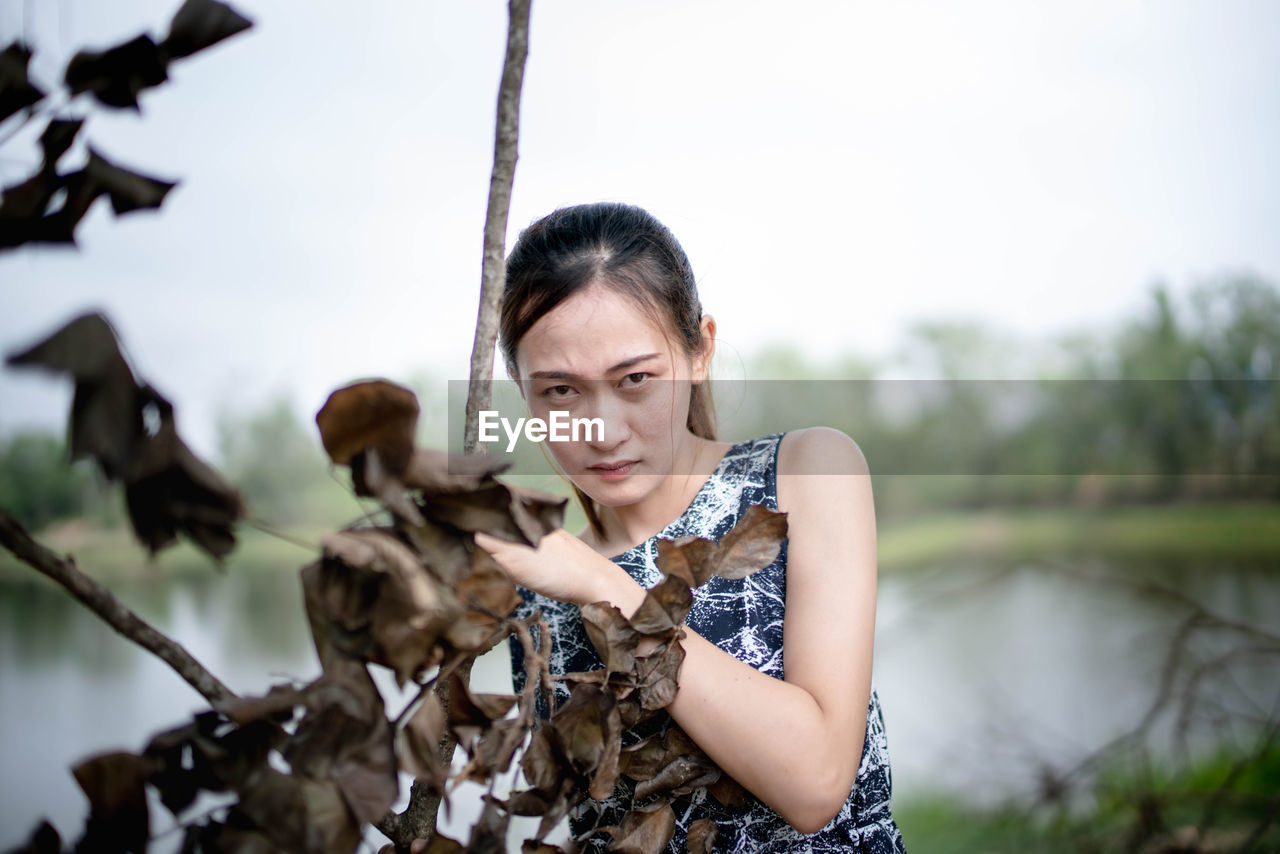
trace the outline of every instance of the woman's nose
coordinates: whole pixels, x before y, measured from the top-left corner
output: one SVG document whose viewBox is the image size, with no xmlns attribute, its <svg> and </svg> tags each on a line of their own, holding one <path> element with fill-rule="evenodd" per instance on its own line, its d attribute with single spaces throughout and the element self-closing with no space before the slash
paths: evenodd
<svg viewBox="0 0 1280 854">
<path fill-rule="evenodd" d="M 602 429 L 589 431 L 590 439 L 587 444 L 595 450 L 604 452 L 619 446 L 629 438 L 631 434 L 625 415 L 624 403 L 607 391 L 601 391 L 593 395 L 588 417 L 601 419 Z"/>
</svg>

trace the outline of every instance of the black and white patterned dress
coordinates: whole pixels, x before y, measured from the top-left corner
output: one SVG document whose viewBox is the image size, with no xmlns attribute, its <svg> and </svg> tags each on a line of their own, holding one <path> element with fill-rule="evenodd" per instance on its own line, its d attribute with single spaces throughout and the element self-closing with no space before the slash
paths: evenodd
<svg viewBox="0 0 1280 854">
<path fill-rule="evenodd" d="M 766 804 L 749 795 L 744 806 L 730 809 L 706 797 L 705 789 L 672 800 L 678 824 L 669 851 L 684 852 L 687 828 L 700 817 L 711 817 L 718 826 L 717 852 L 864 852 L 868 854 L 906 854 L 901 834 L 890 812 L 891 776 L 883 713 L 873 684 L 870 696 L 862 755 L 854 786 L 838 814 L 816 834 L 800 834 Z M 735 443 L 681 516 L 648 540 L 612 558 L 644 587 L 652 587 L 663 578 L 655 563 L 657 540 L 691 534 L 717 540 L 730 530 L 749 506 L 759 504 L 777 510 L 776 479 L 777 452 L 783 433 Z M 737 581 L 714 577 L 695 591 L 694 604 L 686 622 L 689 627 L 739 659 L 774 677 L 784 677 L 783 638 L 787 552 L 785 543 L 777 560 L 764 570 Z M 578 608 L 522 589 L 524 614 L 539 606 L 552 632 L 551 665 L 552 674 L 598 669 L 604 666 L 585 633 Z M 578 836 L 593 827 L 620 823 L 622 815 L 632 804 L 633 784 L 623 776 L 613 796 L 603 801 L 585 800 L 570 816 L 571 829 Z M 512 641 L 513 672 L 516 691 L 523 690 L 523 651 Z M 603 850 L 609 837 L 597 833 L 584 842 L 583 851 Z M 568 685 L 556 681 L 557 705 L 568 699 Z"/>
</svg>

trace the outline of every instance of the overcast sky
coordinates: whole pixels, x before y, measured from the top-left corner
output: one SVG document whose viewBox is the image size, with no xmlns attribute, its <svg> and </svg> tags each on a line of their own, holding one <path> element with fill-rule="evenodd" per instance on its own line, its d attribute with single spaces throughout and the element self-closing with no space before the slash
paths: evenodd
<svg viewBox="0 0 1280 854">
<path fill-rule="evenodd" d="M 559 205 L 606 199 L 640 203 L 672 227 L 691 257 L 705 308 L 719 320 L 721 356 L 733 360 L 777 340 L 821 358 L 840 351 L 886 355 L 913 319 L 973 318 L 1038 339 L 1066 329 L 1099 328 L 1138 311 L 1157 277 L 1184 291 L 1198 277 L 1245 270 L 1280 280 L 1280 2 L 859 3 L 637 2 L 535 0 L 509 242 L 529 222 Z M 213 454 L 217 410 L 252 407 L 283 391 L 309 419 L 332 389 L 360 376 L 406 380 L 423 369 L 465 378 L 474 321 L 497 85 L 505 42 L 506 4 L 492 0 L 337 3 L 246 0 L 232 4 L 255 21 L 254 29 L 170 68 L 171 83 L 143 94 L 141 116 L 95 110 L 81 136 L 119 164 L 181 182 L 160 211 L 114 219 L 104 198 L 80 227 L 80 251 L 44 247 L 0 254 L 0 349 L 10 353 L 91 307 L 105 310 L 123 336 L 134 366 L 177 406 L 179 428 L 198 452 Z M 33 76 L 54 85 L 70 53 L 82 46 L 105 47 L 148 30 L 159 38 L 180 0 L 0 0 L 2 41 L 25 33 L 34 46 Z M 70 397 L 69 383 L 0 368 L 0 432 L 34 424 L 61 429 Z M 0 180 L 13 184 L 35 165 L 34 129 L 3 147 Z M 85 157 L 78 144 L 63 167 Z"/>
</svg>

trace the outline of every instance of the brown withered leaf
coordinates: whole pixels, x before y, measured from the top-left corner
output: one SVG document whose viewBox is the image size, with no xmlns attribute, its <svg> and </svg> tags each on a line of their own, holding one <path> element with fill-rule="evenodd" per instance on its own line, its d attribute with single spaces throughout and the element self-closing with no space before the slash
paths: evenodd
<svg viewBox="0 0 1280 854">
<path fill-rule="evenodd" d="M 15 247 L 31 241 L 56 242 L 67 242 L 71 240 L 70 230 L 60 229 L 51 214 L 44 214 L 58 189 L 64 184 L 57 175 L 38 172 L 26 180 L 0 188 L 0 248 Z M 65 234 L 57 233 L 66 230 Z"/>
<path fill-rule="evenodd" d="M 532 544 L 536 544 L 542 536 L 561 527 L 568 499 L 539 490 L 508 484 L 507 486 L 512 496 L 511 512 L 513 521 Z"/>
<path fill-rule="evenodd" d="M 663 744 L 672 755 L 682 755 L 700 750 L 693 741 L 678 725 L 670 724 L 663 735 Z"/>
<path fill-rule="evenodd" d="M 630 747 L 624 754 L 620 764 L 625 774 L 638 783 L 635 792 L 635 798 L 643 799 L 655 794 L 669 792 L 675 795 L 685 794 L 718 778 L 721 772 L 680 728 L 672 724 L 660 739 L 654 735 Z"/>
<path fill-rule="evenodd" d="M 314 564 L 303 569 L 303 581 L 309 609 L 315 608 L 331 624 L 320 631 L 324 639 L 351 655 L 391 668 L 400 685 L 438 662 L 443 654 L 436 642 L 442 633 L 451 627 L 462 610 L 453 593 L 430 574 L 411 551 L 387 528 L 366 528 L 327 533 L 322 538 L 324 557 L 317 569 Z"/>
<path fill-rule="evenodd" d="M 148 781 L 159 793 L 162 801 L 175 816 L 191 804 L 200 791 L 220 792 L 239 787 L 267 764 L 270 751 L 280 747 L 287 733 L 276 724 L 261 720 L 253 720 L 242 726 L 229 725 L 216 711 L 198 714 L 192 723 L 161 732 L 152 738 L 143 753 L 153 770 Z"/>
<path fill-rule="evenodd" d="M 69 148 L 73 142 L 83 124 L 84 119 L 64 119 L 52 118 L 47 124 L 39 139 L 42 151 L 42 160 L 41 171 L 47 174 L 54 172 L 58 161 Z"/>
<path fill-rule="evenodd" d="M 649 637 L 671 637 L 676 633 L 692 606 L 692 595 L 688 583 L 678 577 L 669 576 L 648 590 L 642 604 L 630 620 L 631 627 L 640 634 Z"/>
<path fill-rule="evenodd" d="M 787 516 L 786 512 L 772 511 L 762 505 L 751 505 L 731 530 L 719 541 L 718 558 L 716 562 L 715 575 L 732 580 L 742 578 L 767 567 L 777 558 L 787 534 Z"/>
<path fill-rule="evenodd" d="M 567 768 L 558 734 L 554 728 L 548 725 L 536 727 L 532 732 L 530 742 L 521 759 L 521 766 L 525 776 L 535 790 L 545 793 L 556 793 Z"/>
<path fill-rule="evenodd" d="M 507 801 L 507 810 L 512 815 L 531 817 L 543 816 L 551 806 L 547 795 L 536 789 L 526 789 L 512 794 Z"/>
<path fill-rule="evenodd" d="M 762 505 L 751 505 L 729 532 L 717 542 L 689 536 L 673 540 L 658 540 L 657 566 L 666 574 L 681 578 L 694 587 L 702 586 L 713 574 L 731 580 L 743 578 L 768 566 L 777 558 L 787 531 L 786 513 L 770 510 Z"/>
<path fill-rule="evenodd" d="M 241 497 L 217 472 L 193 454 L 177 435 L 171 405 L 147 386 L 142 389 L 145 401 L 155 404 L 160 414 L 160 425 L 157 433 L 142 445 L 143 450 L 135 460 L 135 471 L 125 485 L 126 504 L 135 536 L 154 554 L 176 543 L 180 532 L 220 563 L 236 547 L 234 524 L 246 512 Z"/>
<path fill-rule="evenodd" d="M 485 806 L 480 817 L 473 826 L 471 837 L 466 849 L 467 854 L 506 854 L 506 833 L 509 817 L 503 806 L 503 802 L 487 794 L 484 797 Z"/>
<path fill-rule="evenodd" d="M 3 188 L 0 200 L 0 248 L 15 247 L 28 242 L 75 244 L 74 230 L 93 203 L 105 191 L 100 187 L 90 183 L 84 169 L 61 175 L 51 166 L 39 171 L 25 181 Z M 59 207 L 54 196 L 62 190 L 62 202 Z"/>
<path fill-rule="evenodd" d="M 274 844 L 259 831 L 234 827 L 215 821 L 210 821 L 205 825 L 193 824 L 188 826 L 183 840 L 182 854 L 254 854 L 285 854 L 286 850 Z"/>
<path fill-rule="evenodd" d="M 438 450 L 417 448 L 413 453 L 405 470 L 402 474 L 402 479 L 406 487 L 420 490 L 429 495 L 454 493 L 471 491 L 492 480 L 493 476 L 509 468 L 511 463 L 499 460 L 484 454 L 463 455 L 453 454 Z"/>
<path fill-rule="evenodd" d="M 462 854 L 466 851 L 466 847 L 456 840 L 441 833 L 437 832 L 432 835 L 431 840 L 421 854 Z"/>
<path fill-rule="evenodd" d="M 307 696 L 306 689 L 300 689 L 289 683 L 282 683 L 271 686 L 267 694 L 260 696 L 241 696 L 223 702 L 219 709 L 236 724 L 241 725 L 263 718 L 269 717 L 276 719 L 291 720 L 296 706 L 306 703 Z"/>
<path fill-rule="evenodd" d="M 452 589 L 470 572 L 473 564 L 473 537 L 449 526 L 445 526 L 423 518 L 420 524 L 401 524 L 400 529 L 423 563 L 439 580 Z"/>
<path fill-rule="evenodd" d="M 71 58 L 64 72 L 64 80 L 73 95 L 88 91 L 102 104 L 113 107 L 138 109 L 137 96 L 143 89 L 161 84 L 167 80 L 166 62 L 151 37 L 142 33 L 133 39 L 103 51 L 80 50 Z"/>
<path fill-rule="evenodd" d="M 61 838 L 56 829 L 46 820 L 42 820 L 29 837 L 25 846 L 9 850 L 8 854 L 62 854 L 62 847 Z"/>
<path fill-rule="evenodd" d="M 595 772 L 590 781 L 588 793 L 593 799 L 602 800 L 610 796 L 613 792 L 619 776 L 618 764 L 623 730 L 620 715 L 613 697 L 608 691 L 601 692 L 598 702 L 601 706 L 603 727 L 602 732 L 603 749 Z"/>
<path fill-rule="evenodd" d="M 580 609 L 584 627 L 589 638 L 604 664 L 606 677 L 611 673 L 630 673 L 635 665 L 635 651 L 641 636 L 618 608 L 604 601 L 585 604 Z"/>
<path fill-rule="evenodd" d="M 678 641 L 683 635 L 682 629 L 679 635 L 661 644 L 643 656 L 638 656 L 636 660 L 638 682 L 635 693 L 642 709 L 652 711 L 664 708 L 673 701 L 678 689 L 678 674 L 685 655 L 683 647 Z"/>
<path fill-rule="evenodd" d="M 400 765 L 406 772 L 430 786 L 433 791 L 442 792 L 448 772 L 440 756 L 440 746 L 445 730 L 445 710 L 434 690 L 426 692 L 422 701 L 400 733 Z"/>
<path fill-rule="evenodd" d="M 629 811 L 624 815 L 621 826 L 614 834 L 614 839 L 608 846 L 608 850 L 626 854 L 658 854 L 664 850 L 674 835 L 675 825 L 675 814 L 667 801 L 661 800 L 652 804 Z"/>
<path fill-rule="evenodd" d="M 163 180 L 136 172 L 113 163 L 89 146 L 89 156 L 84 169 L 84 176 L 95 195 L 105 194 L 109 197 L 113 211 L 118 216 L 139 210 L 160 208 L 168 193 L 178 183 Z"/>
<path fill-rule="evenodd" d="M 619 762 L 619 771 L 637 783 L 653 778 L 669 761 L 667 750 L 659 734 L 652 734 L 636 742 L 621 748 Z"/>
<path fill-rule="evenodd" d="M 331 393 L 315 418 L 324 448 L 334 463 L 349 466 L 353 457 L 370 447 L 376 449 L 380 460 L 390 474 L 399 477 L 403 474 L 414 451 L 414 439 L 419 412 L 417 397 L 412 390 L 383 379 L 376 379 L 350 384 Z"/>
<path fill-rule="evenodd" d="M 714 541 L 693 535 L 687 535 L 674 539 L 658 539 L 656 564 L 666 575 L 683 579 L 691 587 L 699 587 L 709 579 L 713 570 L 712 556 L 716 553 L 717 543 Z"/>
<path fill-rule="evenodd" d="M 420 526 L 425 524 L 417 505 L 406 491 L 403 483 L 395 473 L 388 470 L 377 449 L 370 447 L 356 453 L 349 462 L 354 490 L 357 495 L 374 497 L 400 520 L 411 526 Z"/>
<path fill-rule="evenodd" d="M 72 768 L 75 780 L 89 800 L 91 809 L 82 840 L 77 844 L 77 850 L 108 850 L 145 852 L 149 835 L 149 813 L 144 786 L 152 770 L 151 763 L 143 757 L 127 752 L 102 754 L 83 761 Z"/>
<path fill-rule="evenodd" d="M 482 737 L 476 752 L 477 758 L 476 772 L 482 776 L 476 782 L 487 783 L 491 776 L 506 772 L 509 768 L 516 751 L 523 742 L 526 730 L 524 723 L 519 717 L 496 720 Z"/>
<path fill-rule="evenodd" d="M 568 814 L 570 810 L 584 799 L 583 792 L 574 779 L 570 777 L 561 781 L 559 790 L 541 820 L 534 838 L 538 840 L 544 839 Z"/>
<path fill-rule="evenodd" d="M 566 703 L 557 709 L 552 716 L 551 723 L 558 733 L 566 755 L 577 772 L 585 777 L 593 776 L 606 754 L 606 713 L 612 706 L 612 696 L 595 685 L 585 684 L 575 687 Z M 616 766 L 616 752 L 613 760 Z"/>
<path fill-rule="evenodd" d="M 28 66 L 32 53 L 28 47 L 19 40 L 14 40 L 0 52 L 0 122 L 22 108 L 31 106 L 45 97 L 45 93 L 31 83 L 28 76 Z"/>
<path fill-rule="evenodd" d="M 673 795 L 686 794 L 696 788 L 712 781 L 719 776 L 719 769 L 703 755 L 680 755 L 674 758 L 651 779 L 636 784 L 635 796 L 642 799 L 657 794 L 669 792 Z"/>
<path fill-rule="evenodd" d="M 213 0 L 186 0 L 171 20 L 168 34 L 159 46 L 163 54 L 170 60 L 185 57 L 204 49 L 251 27 L 251 21 L 224 3 Z"/>
<path fill-rule="evenodd" d="M 360 842 L 360 825 L 335 781 L 311 779 L 305 776 L 284 774 L 272 768 L 267 768 L 240 791 L 240 802 L 234 810 L 250 820 L 264 837 L 282 848 L 307 854 L 351 854 Z"/>
<path fill-rule="evenodd" d="M 76 383 L 69 423 L 71 460 L 92 456 L 108 479 L 125 482 L 127 505 L 134 533 L 154 553 L 176 542 L 177 533 L 182 532 L 219 562 L 235 547 L 233 525 L 245 513 L 240 495 L 187 447 L 177 434 L 172 404 L 151 386 L 139 386 L 122 355 L 113 329 L 103 314 L 82 314 L 33 347 L 7 356 L 7 364 L 33 366 L 70 374 Z"/>
<path fill-rule="evenodd" d="M 723 805 L 733 807 L 742 807 L 746 802 L 748 793 L 737 781 L 722 772 L 720 776 L 706 787 L 709 795 Z"/>
<path fill-rule="evenodd" d="M 542 842 L 532 839 L 527 839 L 522 842 L 521 849 L 521 854 L 566 854 L 560 847 L 548 843 Z"/>
<path fill-rule="evenodd" d="M 349 466 L 356 494 L 376 498 L 399 519 L 412 526 L 420 526 L 424 522 L 418 509 L 407 493 L 402 478 L 415 451 L 414 439 L 419 412 L 417 397 L 412 390 L 383 379 L 373 379 L 352 384 L 333 391 L 315 417 L 324 448 L 334 463 Z"/>
<path fill-rule="evenodd" d="M 488 480 L 472 490 L 444 493 L 423 493 L 421 511 L 430 519 L 470 533 L 481 531 L 509 541 L 536 546 L 543 536 L 561 526 L 567 499 L 547 493 Z"/>
<path fill-rule="evenodd" d="M 622 725 L 624 731 L 630 730 L 638 724 L 659 714 L 660 710 L 652 710 L 644 708 L 634 690 L 635 686 L 634 682 L 635 678 L 633 673 L 631 677 L 632 683 L 627 694 L 623 695 L 615 695 L 620 697 L 617 704 Z"/>
<path fill-rule="evenodd" d="M 502 719 L 519 698 L 513 695 L 479 693 L 474 695 L 456 672 L 449 676 L 449 700 L 446 721 L 457 737 L 460 744 L 470 753 L 474 752 L 477 739 L 497 720 Z"/>
<path fill-rule="evenodd" d="M 126 504 L 135 535 L 154 553 L 175 543 L 180 531 L 219 562 L 235 548 L 234 523 L 245 513 L 240 495 L 217 472 L 194 455 L 177 435 L 172 405 L 149 386 L 139 389 L 143 406 L 154 406 L 159 415 L 159 425 L 154 435 L 139 443 L 125 487 Z"/>
<path fill-rule="evenodd" d="M 354 659 L 328 668 L 321 678 L 329 687 L 323 695 L 326 704 L 308 712 L 299 722 L 295 734 L 282 752 L 295 773 L 317 780 L 331 779 L 353 814 L 362 821 L 371 822 L 382 817 L 398 795 L 397 763 L 395 754 L 393 728 L 386 718 L 382 699 L 365 665 Z"/>
<path fill-rule="evenodd" d="M 718 835 L 718 829 L 714 821 L 708 818 L 703 818 L 695 821 L 689 828 L 686 840 L 686 847 L 688 854 L 714 854 L 714 845 Z"/>
<path fill-rule="evenodd" d="M 456 595 L 463 608 L 461 616 L 446 631 L 445 637 L 456 650 L 479 651 L 497 628 L 500 620 L 508 616 L 521 604 L 522 600 L 514 584 L 506 572 L 487 551 L 477 548 L 472 552 L 472 566 L 469 572 L 457 582 Z"/>
</svg>

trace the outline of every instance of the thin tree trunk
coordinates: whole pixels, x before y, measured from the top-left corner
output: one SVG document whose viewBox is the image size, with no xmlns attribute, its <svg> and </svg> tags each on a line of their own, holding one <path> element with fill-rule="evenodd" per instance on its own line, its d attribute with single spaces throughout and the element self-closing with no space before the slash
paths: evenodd
<svg viewBox="0 0 1280 854">
<path fill-rule="evenodd" d="M 464 437 L 464 452 L 468 454 L 482 452 L 478 432 L 478 412 L 491 406 L 494 351 L 497 338 L 500 300 L 505 283 L 505 239 L 517 154 L 520 96 L 528 46 L 528 29 L 531 0 L 509 0 L 509 23 L 506 53 L 498 98 L 494 154 L 484 233 L 481 292 L 471 362 Z"/>
<path fill-rule="evenodd" d="M 521 88 L 528 47 L 528 30 L 531 0 L 508 0 L 509 19 L 506 51 L 498 97 L 493 163 L 484 230 L 481 290 L 470 369 L 464 433 L 465 454 L 485 453 L 486 449 L 479 443 L 478 413 L 491 405 L 494 355 L 497 338 L 500 301 L 505 282 L 505 239 L 517 154 Z M 415 783 L 411 789 L 409 803 L 404 813 L 387 815 L 377 826 L 400 850 L 408 850 L 413 841 L 431 839 L 436 829 L 440 798 L 426 787 Z M 446 766 L 451 765 L 456 745 L 452 732 L 447 729 L 440 746 L 442 760 Z M 437 687 L 443 704 L 448 705 L 447 684 Z M 465 682 L 469 682 L 471 661 L 458 673 Z"/>
</svg>

